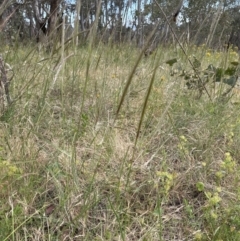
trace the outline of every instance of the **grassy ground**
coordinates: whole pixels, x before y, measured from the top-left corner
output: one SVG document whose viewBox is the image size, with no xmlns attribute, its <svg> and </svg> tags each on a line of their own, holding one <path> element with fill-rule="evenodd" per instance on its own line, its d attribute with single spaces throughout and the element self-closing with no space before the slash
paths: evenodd
<svg viewBox="0 0 240 241">
<path fill-rule="evenodd" d="M 131 46 L 113 47 L 99 46 L 94 48 L 86 47 L 74 51 L 68 50 L 61 59 L 57 53 L 53 55 L 27 47 L 2 49 L 3 57 L 13 68 L 14 76 L 11 82 L 11 95 L 13 104 L 1 112 L 0 131 L 0 240 L 97 240 L 152 241 L 179 240 L 240 240 L 240 126 L 238 89 L 234 88 L 227 96 L 222 96 L 226 88 L 225 84 L 208 82 L 200 97 L 199 88 L 186 88 L 186 81 L 178 72 L 183 70 L 191 72 L 193 68 L 180 49 L 174 47 L 162 48 L 148 58 L 139 59 L 140 51 Z M 202 48 L 191 47 L 187 52 L 191 60 L 196 57 L 201 63 L 201 68 L 205 68 L 210 64 L 226 68 L 231 61 L 238 61 L 238 54 L 232 50 L 228 53 L 213 52 Z M 174 58 L 178 61 L 172 66 L 164 62 Z"/>
</svg>

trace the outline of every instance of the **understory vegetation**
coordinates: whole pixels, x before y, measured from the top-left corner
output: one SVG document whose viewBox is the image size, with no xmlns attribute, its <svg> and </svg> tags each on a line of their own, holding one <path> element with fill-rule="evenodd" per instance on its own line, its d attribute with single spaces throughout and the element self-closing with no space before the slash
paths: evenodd
<svg viewBox="0 0 240 241">
<path fill-rule="evenodd" d="M 186 50 L 186 56 L 178 46 L 159 47 L 154 54 L 144 58 L 140 50 L 130 45 L 108 46 L 100 44 L 94 47 L 87 45 L 81 48 L 52 53 L 37 49 L 33 46 L 2 47 L 1 51 L 4 61 L 11 66 L 7 73 L 10 80 L 11 106 L 1 106 L 0 127 L 0 240 L 5 241 L 35 240 L 136 241 L 196 240 L 227 241 L 240 240 L 240 117 L 239 113 L 240 101 L 238 81 L 239 56 L 236 48 L 225 51 L 214 51 L 203 46 L 189 46 Z"/>
</svg>

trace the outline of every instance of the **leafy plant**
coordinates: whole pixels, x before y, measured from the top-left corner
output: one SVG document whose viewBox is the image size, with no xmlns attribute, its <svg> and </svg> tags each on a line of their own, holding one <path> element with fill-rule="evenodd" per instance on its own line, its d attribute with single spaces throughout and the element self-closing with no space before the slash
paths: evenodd
<svg viewBox="0 0 240 241">
<path fill-rule="evenodd" d="M 185 80 L 188 89 L 197 89 L 201 94 L 207 82 L 208 83 L 216 83 L 220 82 L 228 85 L 231 87 L 221 94 L 224 96 L 228 94 L 235 86 L 238 80 L 238 76 L 240 72 L 239 67 L 240 63 L 238 61 L 234 61 L 230 62 L 230 67 L 229 65 L 226 69 L 221 67 L 216 67 L 212 64 L 208 65 L 208 67 L 204 69 L 202 69 L 202 65 L 200 61 L 195 57 L 193 57 L 192 66 L 193 64 L 193 69 L 191 70 L 187 70 L 180 68 L 180 75 L 179 72 L 179 68 L 178 71 L 171 71 L 172 75 L 177 75 Z M 171 67 L 178 62 L 176 58 L 164 62 L 167 64 Z"/>
</svg>

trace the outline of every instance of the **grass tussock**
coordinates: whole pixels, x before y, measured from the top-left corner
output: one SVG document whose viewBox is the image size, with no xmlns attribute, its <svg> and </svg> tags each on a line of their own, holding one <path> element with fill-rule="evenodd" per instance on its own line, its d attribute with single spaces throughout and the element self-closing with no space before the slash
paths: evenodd
<svg viewBox="0 0 240 241">
<path fill-rule="evenodd" d="M 212 99 L 203 91 L 201 98 L 197 98 L 197 90 L 187 88 L 185 80 L 174 72 L 184 69 L 191 72 L 188 60 L 179 49 L 169 48 L 159 48 L 155 54 L 141 60 L 133 72 L 133 67 L 139 57 L 140 51 L 129 46 L 115 47 L 99 46 L 95 48 L 81 48 L 76 51 L 69 50 L 61 60 L 57 52 L 51 56 L 44 52 L 22 47 L 16 50 L 2 49 L 4 60 L 10 64 L 14 72 L 10 90 L 13 103 L 1 113 L 0 122 L 0 240 L 7 240 L 139 240 L 145 241 L 174 240 L 240 240 L 239 217 L 240 212 L 239 165 L 240 126 L 238 89 L 234 88 L 227 96 L 220 96 L 226 86 L 221 83 L 205 85 Z M 199 58 L 202 65 L 228 66 L 231 61 L 239 61 L 236 52 L 224 53 L 207 50 L 203 46 L 199 50 L 195 47 L 188 50 L 189 56 Z M 177 57 L 177 65 L 170 66 L 164 62 Z"/>
</svg>

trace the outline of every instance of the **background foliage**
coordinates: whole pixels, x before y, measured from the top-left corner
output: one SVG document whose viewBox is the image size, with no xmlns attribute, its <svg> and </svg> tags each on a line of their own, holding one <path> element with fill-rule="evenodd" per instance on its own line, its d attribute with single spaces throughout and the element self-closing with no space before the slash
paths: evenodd
<svg viewBox="0 0 240 241">
<path fill-rule="evenodd" d="M 2 6 L 1 22 L 2 36 L 6 43 L 13 43 L 17 38 L 20 41 L 40 41 L 39 36 L 43 42 L 47 40 L 43 36 L 60 35 L 59 31 L 63 24 L 64 18 L 64 28 L 66 31 L 66 39 L 70 38 L 74 36 L 79 36 L 82 45 L 88 40 L 90 31 L 97 20 L 96 32 L 98 40 L 105 42 L 130 42 L 143 46 L 149 33 L 158 20 L 160 24 L 153 43 L 157 44 L 162 43 L 172 43 L 173 39 L 170 32 L 166 31 L 166 20 L 163 14 L 157 6 L 155 0 L 114 0 L 108 1 L 86 0 L 71 1 L 69 0 L 39 0 L 23 1 L 15 0 L 7 1 L 1 0 Z M 201 44 L 205 43 L 209 47 L 222 48 L 226 45 L 233 44 L 239 47 L 239 2 L 232 0 L 216 1 L 218 0 L 199 1 L 189 0 L 184 2 L 176 25 L 173 24 L 176 32 L 180 40 L 184 43 Z M 165 14 L 169 17 L 173 14 L 180 1 L 176 0 L 167 1 L 157 0 Z M 100 11 L 97 13 L 98 7 Z"/>
</svg>

